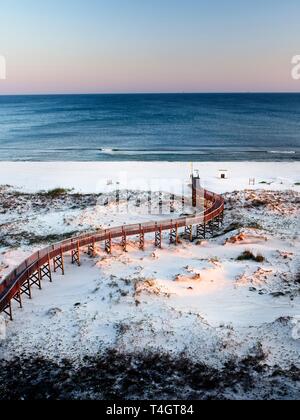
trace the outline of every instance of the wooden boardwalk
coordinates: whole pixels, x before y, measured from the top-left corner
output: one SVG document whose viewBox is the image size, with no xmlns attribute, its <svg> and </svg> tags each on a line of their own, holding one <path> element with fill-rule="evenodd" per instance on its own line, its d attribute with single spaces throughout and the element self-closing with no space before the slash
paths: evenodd
<svg viewBox="0 0 300 420">
<path fill-rule="evenodd" d="M 31 291 L 32 287 L 42 288 L 42 282 L 45 278 L 52 282 L 52 269 L 57 272 L 65 273 L 64 258 L 67 253 L 71 253 L 72 263 L 80 266 L 80 254 L 83 249 L 87 249 L 90 256 L 94 256 L 96 251 L 96 244 L 103 243 L 107 253 L 111 255 L 113 239 L 120 238 L 123 249 L 126 251 L 128 237 L 138 236 L 140 249 L 144 251 L 145 243 L 145 234 L 154 233 L 155 247 L 162 247 L 163 232 L 169 231 L 170 244 L 178 244 L 180 230 L 184 230 L 185 238 L 191 241 L 195 238 L 205 238 L 208 232 L 213 233 L 219 229 L 223 219 L 225 203 L 223 197 L 201 188 L 199 178 L 193 178 L 192 182 L 193 198 L 193 204 L 195 208 L 198 200 L 203 202 L 204 196 L 205 210 L 201 209 L 193 216 L 167 220 L 160 222 L 150 222 L 116 227 L 90 234 L 83 235 L 52 245 L 33 254 L 23 262 L 11 273 L 6 277 L 0 285 L 0 314 L 4 313 L 13 321 L 13 301 L 22 309 L 24 295 L 31 299 L 32 295 Z"/>
</svg>

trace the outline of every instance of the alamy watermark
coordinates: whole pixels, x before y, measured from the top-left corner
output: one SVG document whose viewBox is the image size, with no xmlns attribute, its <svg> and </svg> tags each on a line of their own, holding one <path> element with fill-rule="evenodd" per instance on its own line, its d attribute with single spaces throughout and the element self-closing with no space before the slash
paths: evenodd
<svg viewBox="0 0 300 420">
<path fill-rule="evenodd" d="M 2 55 L 0 53 L 0 80 L 5 80 L 6 78 L 6 68 L 7 70 L 6 63 L 6 58 Z"/>
<path fill-rule="evenodd" d="M 292 62 L 291 62 L 293 66 L 291 74 L 293 79 L 296 80 L 300 80 L 300 55 L 296 55 L 292 58 Z"/>
<path fill-rule="evenodd" d="M 172 220 L 173 214 L 186 215 L 193 215 L 196 213 L 204 214 L 204 190 L 201 189 L 197 194 L 193 196 L 191 183 L 188 183 L 179 178 L 138 178 L 129 179 L 126 170 L 115 175 L 114 179 L 110 179 L 103 178 L 98 180 L 97 185 L 97 189 L 101 194 L 97 201 L 97 207 L 107 207 L 111 214 L 121 213 L 125 213 L 131 216 L 152 215 L 169 216 Z"/>
</svg>

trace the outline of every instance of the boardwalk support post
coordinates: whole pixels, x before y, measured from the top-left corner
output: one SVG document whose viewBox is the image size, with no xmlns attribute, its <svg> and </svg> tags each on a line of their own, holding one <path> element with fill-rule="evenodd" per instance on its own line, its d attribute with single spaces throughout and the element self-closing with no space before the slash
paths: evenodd
<svg viewBox="0 0 300 420">
<path fill-rule="evenodd" d="M 173 244 L 177 245 L 178 243 L 178 225 L 177 223 L 174 227 L 172 223 L 170 231 L 170 244 Z"/>
<path fill-rule="evenodd" d="M 41 279 L 40 270 L 39 268 L 38 270 L 34 272 L 30 277 L 29 275 L 29 290 L 31 286 L 36 285 L 39 289 L 40 291 L 42 288 L 41 283 Z"/>
<path fill-rule="evenodd" d="M 60 253 L 56 258 L 55 256 L 53 260 L 54 266 L 54 272 L 56 273 L 58 269 L 60 269 L 63 276 L 65 274 L 64 263 L 64 257 L 62 249 L 62 247 L 60 247 Z"/>
<path fill-rule="evenodd" d="M 144 230 L 140 224 L 139 242 L 139 249 L 143 251 L 145 250 L 145 235 Z"/>
<path fill-rule="evenodd" d="M 206 239 L 206 234 L 207 230 L 206 223 L 202 224 L 204 225 L 199 224 L 198 226 L 197 224 L 197 239 Z"/>
<path fill-rule="evenodd" d="M 50 258 L 48 253 L 48 259 L 47 263 L 40 267 L 39 270 L 39 274 L 40 280 L 43 280 L 46 276 L 52 283 L 52 275 L 51 273 Z"/>
<path fill-rule="evenodd" d="M 21 294 L 25 294 L 29 299 L 32 299 L 31 288 L 31 286 L 30 281 L 29 276 L 26 281 L 23 284 L 20 289 Z"/>
<path fill-rule="evenodd" d="M 112 237 L 110 232 L 109 235 L 107 239 L 105 241 L 105 250 L 107 254 L 111 254 L 112 252 Z"/>
<path fill-rule="evenodd" d="M 4 308 L 3 312 L 7 315 L 8 315 L 11 321 L 13 321 L 12 308 L 11 301 L 11 299 L 5 308 Z"/>
<path fill-rule="evenodd" d="M 77 264 L 80 268 L 81 263 L 80 262 L 80 244 L 78 240 L 77 242 L 76 249 L 72 250 L 72 264 Z"/>
<path fill-rule="evenodd" d="M 217 231 L 219 228 L 219 220 L 217 217 L 215 218 L 214 219 L 210 221 L 209 225 L 209 229 L 212 236 L 214 236 L 216 230 Z"/>
<path fill-rule="evenodd" d="M 160 248 L 161 250 L 162 246 L 162 226 L 158 227 L 157 223 L 156 225 L 155 238 L 155 247 Z"/>
<path fill-rule="evenodd" d="M 124 252 L 127 252 L 127 235 L 125 230 L 123 226 L 122 231 L 122 240 L 121 245 L 123 249 Z"/>
<path fill-rule="evenodd" d="M 18 303 L 20 308 L 22 309 L 23 305 L 22 304 L 22 299 L 20 289 L 15 295 L 13 299 Z"/>
<path fill-rule="evenodd" d="M 92 245 L 91 243 L 88 247 L 88 255 L 92 258 L 94 258 L 96 255 L 96 248 L 95 239 L 93 236 Z"/>
<path fill-rule="evenodd" d="M 184 233 L 185 238 L 191 242 L 193 242 L 193 226 L 191 225 L 185 227 L 185 235 Z"/>
</svg>

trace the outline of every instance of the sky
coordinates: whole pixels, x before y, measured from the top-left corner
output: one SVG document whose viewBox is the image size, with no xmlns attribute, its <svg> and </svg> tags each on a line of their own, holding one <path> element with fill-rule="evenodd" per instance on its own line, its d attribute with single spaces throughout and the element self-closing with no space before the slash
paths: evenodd
<svg viewBox="0 0 300 420">
<path fill-rule="evenodd" d="M 189 92 L 217 92 L 300 91 L 300 80 L 296 81 L 291 77 L 292 57 L 300 54 L 300 0 L 290 0 L 286 2 L 280 0 L 41 0 L 0 0 L 0 54 L 6 63 L 6 80 L 0 80 L 0 94 L 90 93 Z"/>
</svg>

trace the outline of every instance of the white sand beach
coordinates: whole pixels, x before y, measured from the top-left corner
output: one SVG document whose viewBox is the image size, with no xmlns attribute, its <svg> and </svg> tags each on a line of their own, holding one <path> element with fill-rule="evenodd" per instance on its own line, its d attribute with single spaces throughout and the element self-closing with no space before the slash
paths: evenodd
<svg viewBox="0 0 300 420">
<path fill-rule="evenodd" d="M 112 189 L 107 187 L 107 180 L 121 183 L 121 187 L 128 187 L 132 189 L 143 189 L 149 185 L 169 185 L 175 180 L 181 181 L 177 192 L 181 194 L 181 182 L 188 183 L 191 171 L 191 163 L 151 162 L 53 162 L 0 162 L 0 185 L 10 185 L 27 192 L 35 192 L 58 187 L 75 189 L 76 192 L 87 193 L 98 193 Z M 255 185 L 251 185 L 251 189 L 270 189 L 275 190 L 292 189 L 300 192 L 300 185 L 294 185 L 300 182 L 300 166 L 298 162 L 206 162 L 193 164 L 193 170 L 199 170 L 199 174 L 204 187 L 217 193 L 229 192 L 249 188 L 249 180 L 255 179 Z M 227 170 L 228 179 L 219 180 L 219 170 Z"/>
<path fill-rule="evenodd" d="M 112 349 L 125 353 L 142 353 L 146 351 L 166 353 L 176 357 L 184 353 L 190 359 L 218 369 L 233 360 L 240 361 L 252 355 L 262 354 L 263 364 L 271 368 L 290 369 L 292 365 L 299 367 L 300 335 L 300 311 L 299 272 L 300 242 L 299 238 L 300 170 L 298 163 L 248 163 L 194 164 L 194 170 L 198 170 L 203 187 L 225 195 L 226 205 L 224 229 L 215 237 L 191 243 L 183 239 L 177 247 L 169 245 L 166 234 L 162 250 L 155 249 L 151 235 L 147 236 L 145 252 L 140 251 L 134 238 L 130 238 L 127 254 L 123 252 L 118 242 L 114 244 L 112 257 L 105 254 L 103 244 L 99 244 L 95 260 L 83 255 L 81 267 L 71 266 L 70 256 L 66 258 L 66 276 L 55 274 L 52 284 L 45 282 L 42 291 L 35 290 L 33 301 L 25 301 L 23 310 L 15 310 L 15 321 L 7 323 L 7 337 L 0 343 L 1 358 L 8 359 L 15 355 L 34 354 L 52 360 L 70 359 L 75 361 Z M 154 215 L 128 213 L 122 202 L 117 210 L 113 202 L 107 207 L 96 205 L 92 199 L 94 194 L 112 194 L 116 187 L 129 189 L 142 198 L 142 206 L 146 206 L 147 188 L 141 185 L 160 185 L 158 180 L 180 179 L 176 193 L 180 194 L 182 182 L 188 189 L 190 165 L 181 163 L 127 163 L 123 164 L 85 163 L 2 163 L 0 165 L 0 179 L 2 202 L 0 217 L 0 276 L 4 277 L 13 267 L 29 254 L 61 236 L 83 232 L 98 228 L 153 219 Z M 38 194 L 41 190 L 59 188 L 73 189 L 68 195 L 47 201 Z M 259 261 L 239 259 L 245 251 L 264 257 Z M 219 169 L 227 170 L 227 180 L 219 179 Z M 255 178 L 255 185 L 249 185 L 249 178 Z M 164 192 L 168 192 L 167 182 L 163 181 Z M 22 191 L 21 204 L 16 191 Z"/>
</svg>

